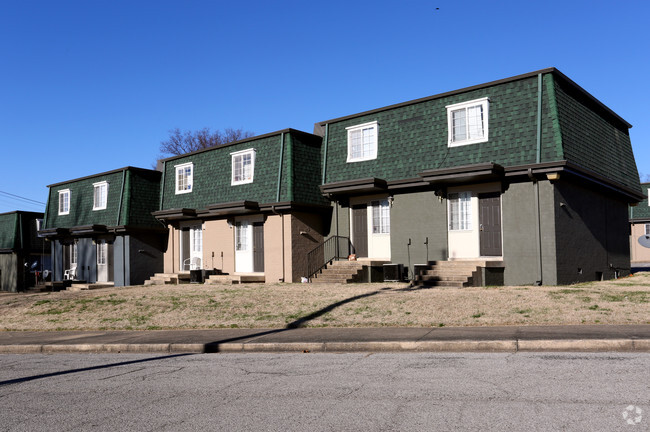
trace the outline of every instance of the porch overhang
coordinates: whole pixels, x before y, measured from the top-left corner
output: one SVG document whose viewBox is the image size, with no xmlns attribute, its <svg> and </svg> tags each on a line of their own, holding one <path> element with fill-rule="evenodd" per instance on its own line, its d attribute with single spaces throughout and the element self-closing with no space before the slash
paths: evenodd
<svg viewBox="0 0 650 432">
<path fill-rule="evenodd" d="M 294 212 L 317 213 L 321 213 L 325 211 L 331 211 L 332 207 L 327 205 L 300 203 L 291 201 L 285 202 L 277 202 L 260 204 L 259 208 L 261 212 L 268 213 L 290 213 Z"/>
<path fill-rule="evenodd" d="M 100 235 L 108 233 L 107 225 L 86 225 L 82 226 L 73 227 L 69 229 L 71 236 L 89 236 Z"/>
<path fill-rule="evenodd" d="M 183 220 L 192 219 L 196 218 L 197 214 L 195 209 L 183 208 L 177 208 L 175 209 L 170 209 L 157 211 L 152 213 L 155 218 L 162 221 L 176 221 Z"/>
<path fill-rule="evenodd" d="M 418 174 L 424 181 L 433 184 L 458 184 L 493 181 L 499 180 L 504 177 L 504 169 L 501 165 L 491 162 L 485 163 L 461 166 L 450 168 L 437 169 L 424 171 Z"/>
<path fill-rule="evenodd" d="M 201 216 L 214 217 L 232 215 L 238 215 L 260 212 L 260 207 L 258 203 L 253 201 L 235 201 L 237 202 L 232 202 L 209 205 L 206 210 L 201 212 Z"/>
<path fill-rule="evenodd" d="M 49 229 L 44 229 L 39 231 L 38 233 L 40 237 L 52 239 L 55 238 L 65 237 L 70 235 L 70 230 L 66 228 L 47 228 Z"/>
<path fill-rule="evenodd" d="M 320 186 L 322 195 L 327 197 L 339 195 L 351 195 L 368 194 L 386 192 L 388 189 L 388 184 L 384 179 L 374 178 L 368 178 L 351 180 L 324 184 Z"/>
<path fill-rule="evenodd" d="M 505 178 L 512 178 L 524 176 L 544 178 L 554 181 L 568 177 L 591 184 L 596 184 L 605 189 L 623 196 L 630 203 L 638 203 L 647 197 L 643 194 L 627 186 L 613 181 L 585 168 L 564 160 L 537 164 L 522 165 L 509 167 L 505 169 Z"/>
</svg>

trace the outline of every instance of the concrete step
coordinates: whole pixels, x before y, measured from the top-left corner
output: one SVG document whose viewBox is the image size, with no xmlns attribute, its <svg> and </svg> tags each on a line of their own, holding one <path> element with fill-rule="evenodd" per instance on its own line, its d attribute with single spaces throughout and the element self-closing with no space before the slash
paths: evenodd
<svg viewBox="0 0 650 432">
<path fill-rule="evenodd" d="M 114 282 L 101 282 L 99 283 L 81 283 L 77 284 L 73 283 L 70 287 L 66 288 L 66 291 L 73 291 L 92 290 L 97 289 L 114 287 Z"/>
</svg>

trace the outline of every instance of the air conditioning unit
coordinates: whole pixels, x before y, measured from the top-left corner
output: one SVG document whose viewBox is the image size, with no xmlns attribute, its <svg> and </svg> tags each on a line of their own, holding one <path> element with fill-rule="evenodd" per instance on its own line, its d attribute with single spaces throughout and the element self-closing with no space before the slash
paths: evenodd
<svg viewBox="0 0 650 432">
<path fill-rule="evenodd" d="M 403 279 L 403 264 L 394 264 L 383 264 L 384 282 L 401 282 Z"/>
</svg>

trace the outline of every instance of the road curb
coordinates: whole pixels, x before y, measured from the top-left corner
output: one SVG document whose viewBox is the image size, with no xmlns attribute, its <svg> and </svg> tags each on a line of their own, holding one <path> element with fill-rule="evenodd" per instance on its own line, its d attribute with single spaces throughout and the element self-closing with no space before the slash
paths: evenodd
<svg viewBox="0 0 650 432">
<path fill-rule="evenodd" d="M 146 343 L 130 344 L 126 343 L 114 344 L 46 344 L 0 345 L 0 354 L 29 354 L 42 353 L 46 354 L 69 353 L 252 353 L 310 353 L 381 352 L 472 352 L 491 353 L 542 352 L 650 352 L 650 339 L 540 339 L 538 340 L 464 340 L 442 341 L 376 341 L 354 342 L 255 342 L 242 343 L 232 342 L 218 344 L 214 343 Z"/>
</svg>

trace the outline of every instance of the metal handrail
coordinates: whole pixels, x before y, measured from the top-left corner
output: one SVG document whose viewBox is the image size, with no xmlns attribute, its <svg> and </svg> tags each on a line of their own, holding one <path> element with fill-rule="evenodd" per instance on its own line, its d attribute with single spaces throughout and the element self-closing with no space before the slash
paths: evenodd
<svg viewBox="0 0 650 432">
<path fill-rule="evenodd" d="M 311 279 L 314 275 L 335 259 L 348 258 L 350 254 L 354 253 L 354 247 L 348 237 L 338 236 L 331 236 L 307 254 L 307 278 Z"/>
</svg>

